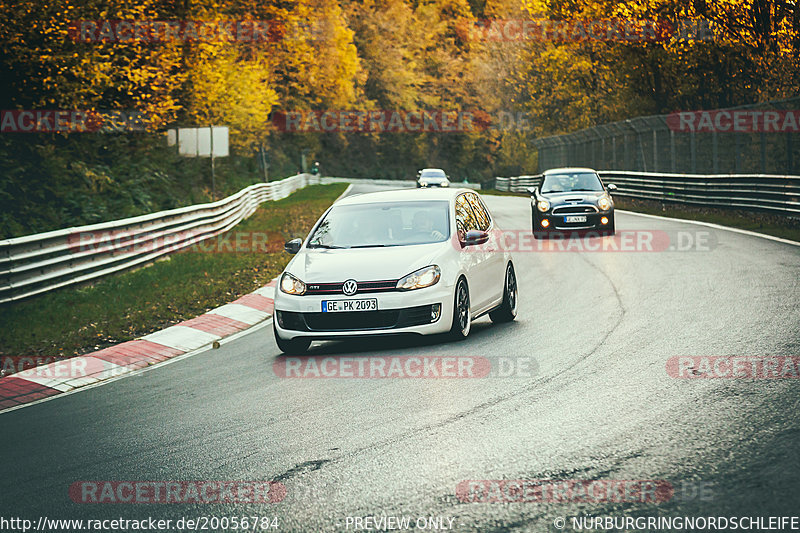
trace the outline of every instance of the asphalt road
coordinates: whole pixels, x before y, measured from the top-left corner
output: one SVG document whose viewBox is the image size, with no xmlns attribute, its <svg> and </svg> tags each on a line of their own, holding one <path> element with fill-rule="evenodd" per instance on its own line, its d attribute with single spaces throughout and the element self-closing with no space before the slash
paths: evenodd
<svg viewBox="0 0 800 533">
<path fill-rule="evenodd" d="M 515 257 L 520 289 L 519 316 L 513 323 L 494 327 L 486 317 L 477 321 L 465 342 L 386 340 L 314 344 L 311 354 L 365 355 L 517 357 L 533 361 L 534 375 L 477 379 L 288 379 L 276 377 L 272 364 L 280 357 L 269 327 L 260 328 L 209 351 L 103 385 L 0 416 L 2 516 L 97 519 L 253 515 L 278 517 L 280 531 L 354 531 L 352 517 L 392 516 L 448 518 L 456 531 L 556 531 L 554 519 L 579 515 L 642 516 L 774 516 L 800 514 L 800 379 L 676 379 L 667 374 L 666 361 L 676 356 L 799 356 L 800 352 L 800 247 L 706 227 L 619 213 L 616 230 L 649 230 L 660 239 L 669 236 L 672 251 L 519 251 Z M 69 499 L 68 486 L 79 480 L 276 480 L 286 485 L 286 498 L 277 504 L 75 504 Z M 462 480 L 664 480 L 675 492 L 662 502 L 609 501 L 461 502 L 455 492 Z M 529 232 L 530 208 L 525 198 L 486 196 L 486 202 L 503 228 Z M 690 239 L 702 245 L 678 251 Z"/>
</svg>

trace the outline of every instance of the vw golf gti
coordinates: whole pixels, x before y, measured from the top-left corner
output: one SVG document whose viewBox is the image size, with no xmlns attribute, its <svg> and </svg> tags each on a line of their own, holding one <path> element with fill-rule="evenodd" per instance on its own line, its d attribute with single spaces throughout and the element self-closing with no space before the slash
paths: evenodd
<svg viewBox="0 0 800 533">
<path fill-rule="evenodd" d="M 329 340 L 355 336 L 395 334 L 429 334 L 448 333 L 458 340 L 469 335 L 472 320 L 487 313 L 494 322 L 511 321 L 516 315 L 518 291 L 511 253 L 502 250 L 497 241 L 498 228 L 479 195 L 469 189 L 397 190 L 358 195 L 339 200 L 321 217 L 304 242 L 298 239 L 286 242 L 286 251 L 295 254 L 280 277 L 275 298 L 275 340 L 284 353 L 303 353 L 313 340 Z"/>
</svg>

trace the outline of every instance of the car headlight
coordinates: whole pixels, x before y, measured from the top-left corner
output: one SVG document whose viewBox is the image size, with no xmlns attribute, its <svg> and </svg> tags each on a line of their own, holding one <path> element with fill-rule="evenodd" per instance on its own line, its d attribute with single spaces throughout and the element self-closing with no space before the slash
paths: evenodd
<svg viewBox="0 0 800 533">
<path fill-rule="evenodd" d="M 537 207 L 540 212 L 545 212 L 549 210 L 550 209 L 550 205 L 549 201 L 545 200 L 539 200 L 537 203 Z"/>
<path fill-rule="evenodd" d="M 280 287 L 281 291 L 288 294 L 301 295 L 306 292 L 306 284 L 287 272 L 286 272 L 281 276 Z"/>
<path fill-rule="evenodd" d="M 449 186 L 449 182 L 444 182 L 440 185 L 443 187 L 447 187 Z"/>
<path fill-rule="evenodd" d="M 395 287 L 399 290 L 413 290 L 428 287 L 434 285 L 440 280 L 441 274 L 440 268 L 436 265 L 430 265 L 414 272 L 400 279 Z"/>
<path fill-rule="evenodd" d="M 598 201 L 598 207 L 602 210 L 604 211 L 608 210 L 611 206 L 611 201 L 608 197 L 602 196 Z"/>
<path fill-rule="evenodd" d="M 428 183 L 423 181 L 424 182 L 420 182 L 420 185 L 423 187 L 427 187 Z"/>
</svg>

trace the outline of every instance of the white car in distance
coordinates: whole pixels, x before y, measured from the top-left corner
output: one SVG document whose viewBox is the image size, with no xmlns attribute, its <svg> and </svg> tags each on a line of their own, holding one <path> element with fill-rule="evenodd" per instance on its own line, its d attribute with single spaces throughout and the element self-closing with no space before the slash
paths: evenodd
<svg viewBox="0 0 800 533">
<path fill-rule="evenodd" d="M 357 195 L 339 200 L 324 213 L 305 240 L 295 239 L 286 243 L 285 250 L 295 255 L 280 276 L 275 297 L 274 335 L 280 351 L 296 354 L 305 352 L 313 340 L 333 340 L 348 337 L 394 334 L 429 334 L 450 333 L 456 340 L 467 337 L 474 319 L 488 312 L 493 322 L 513 321 L 517 312 L 518 288 L 511 253 L 501 250 L 496 225 L 480 196 L 469 189 L 445 189 L 432 190 L 397 190 Z"/>
</svg>

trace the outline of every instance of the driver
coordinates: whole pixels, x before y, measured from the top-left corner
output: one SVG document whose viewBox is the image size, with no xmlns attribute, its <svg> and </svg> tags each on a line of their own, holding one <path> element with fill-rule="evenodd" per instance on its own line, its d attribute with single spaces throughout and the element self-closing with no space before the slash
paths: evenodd
<svg viewBox="0 0 800 533">
<path fill-rule="evenodd" d="M 579 175 L 577 180 L 573 189 L 589 190 L 593 190 L 595 184 L 590 175 L 583 175 Z"/>
<path fill-rule="evenodd" d="M 566 181 L 563 177 L 557 176 L 552 177 L 548 178 L 548 192 L 565 192 Z"/>
<path fill-rule="evenodd" d="M 417 211 L 414 215 L 412 222 L 412 229 L 415 234 L 423 234 L 436 240 L 440 240 L 444 238 L 444 234 L 433 228 L 433 223 L 428 211 Z"/>
</svg>

